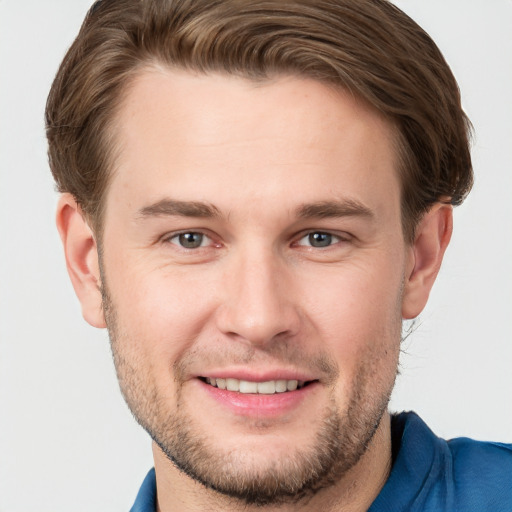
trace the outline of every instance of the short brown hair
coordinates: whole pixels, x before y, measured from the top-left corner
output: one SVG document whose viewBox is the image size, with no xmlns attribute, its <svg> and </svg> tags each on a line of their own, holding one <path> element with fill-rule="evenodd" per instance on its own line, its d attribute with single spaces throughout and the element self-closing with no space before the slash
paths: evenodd
<svg viewBox="0 0 512 512">
<path fill-rule="evenodd" d="M 283 74 L 299 75 L 344 88 L 361 97 L 393 122 L 397 128 L 402 194 L 402 219 L 405 238 L 412 243 L 417 222 L 433 203 L 442 200 L 459 205 L 471 188 L 473 179 L 469 143 L 470 124 L 461 107 L 458 86 L 446 62 L 434 42 L 414 21 L 387 0 L 102 0 L 92 5 L 76 39 L 64 58 L 50 91 L 46 111 L 46 120 L 50 165 L 59 190 L 72 193 L 97 232 L 101 230 L 102 206 L 113 164 L 113 136 L 111 126 L 127 85 L 146 66 L 156 63 L 198 72 L 219 72 L 260 80 Z"/>
</svg>

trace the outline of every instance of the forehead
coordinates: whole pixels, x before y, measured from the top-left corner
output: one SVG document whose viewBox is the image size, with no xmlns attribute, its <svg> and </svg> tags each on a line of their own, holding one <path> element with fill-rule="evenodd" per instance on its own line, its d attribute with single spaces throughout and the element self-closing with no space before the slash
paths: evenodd
<svg viewBox="0 0 512 512">
<path fill-rule="evenodd" d="M 287 76 L 257 83 L 245 79 L 215 74 L 205 75 L 151 67 L 133 81 L 127 91 L 114 126 L 118 155 L 111 189 L 107 199 L 107 212 L 112 202 L 130 203 L 133 209 L 166 197 L 209 202 L 232 211 L 247 205 L 247 201 L 278 201 L 284 208 L 293 209 L 293 202 L 323 201 L 348 196 L 363 203 L 369 201 L 374 208 L 390 202 L 396 207 L 399 201 L 399 188 L 395 162 L 394 127 L 369 105 L 349 94 L 313 80 Z"/>
</svg>

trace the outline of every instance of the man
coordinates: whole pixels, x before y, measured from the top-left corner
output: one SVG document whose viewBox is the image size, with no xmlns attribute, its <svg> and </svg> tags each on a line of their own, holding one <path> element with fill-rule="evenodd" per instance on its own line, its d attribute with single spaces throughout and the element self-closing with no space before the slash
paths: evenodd
<svg viewBox="0 0 512 512">
<path fill-rule="evenodd" d="M 155 469 L 148 474 L 132 510 L 353 510 L 508 510 L 512 505 L 512 447 L 462 440 L 440 441 L 414 413 L 390 417 L 387 407 L 397 371 L 402 319 L 415 318 L 424 308 L 452 233 L 452 207 L 462 202 L 472 185 L 467 119 L 461 109 L 456 82 L 435 44 L 414 22 L 386 1 L 174 1 L 104 0 L 93 5 L 54 82 L 46 109 L 51 168 L 62 195 L 56 216 L 70 274 L 86 320 L 95 327 L 108 327 L 121 390 L 134 416 L 153 438 Z"/>
</svg>

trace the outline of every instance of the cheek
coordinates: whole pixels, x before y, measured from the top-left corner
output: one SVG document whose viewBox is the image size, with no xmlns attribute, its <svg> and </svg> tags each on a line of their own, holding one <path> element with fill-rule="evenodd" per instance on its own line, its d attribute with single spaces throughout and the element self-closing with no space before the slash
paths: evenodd
<svg viewBox="0 0 512 512">
<path fill-rule="evenodd" d="M 326 282 L 327 286 L 320 288 L 316 286 L 319 280 L 311 279 L 300 293 L 308 298 L 306 308 L 313 331 L 320 335 L 320 342 L 335 358 L 340 368 L 341 373 L 346 375 L 346 382 L 353 379 L 360 361 L 371 360 L 379 361 L 379 365 L 390 369 L 389 374 L 394 375 L 400 345 L 402 277 L 399 265 L 387 265 L 383 264 L 370 268 L 366 266 L 354 266 L 337 269 Z"/>
<path fill-rule="evenodd" d="M 145 272 L 141 269 L 137 273 L 136 266 L 125 264 L 122 268 L 132 268 L 130 274 L 124 275 L 122 271 L 109 275 L 109 286 L 116 309 L 117 320 L 125 346 L 124 350 L 133 352 L 156 367 L 164 366 L 167 368 L 180 358 L 190 347 L 204 326 L 211 312 L 212 306 L 207 282 L 199 276 L 195 277 L 189 272 L 186 277 L 178 272 L 171 273 L 164 271 Z"/>
<path fill-rule="evenodd" d="M 377 265 L 373 268 L 368 266 L 350 264 L 333 270 L 322 276 L 311 273 L 304 281 L 300 295 L 308 298 L 305 308 L 317 321 L 319 330 L 328 326 L 355 339 L 364 337 L 364 333 L 379 332 L 400 321 L 401 300 L 403 284 L 403 275 L 400 265 Z"/>
</svg>

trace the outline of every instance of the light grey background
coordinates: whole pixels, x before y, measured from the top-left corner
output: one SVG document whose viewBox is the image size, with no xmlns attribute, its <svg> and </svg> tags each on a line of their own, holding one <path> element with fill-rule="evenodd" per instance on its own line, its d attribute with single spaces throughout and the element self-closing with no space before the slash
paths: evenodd
<svg viewBox="0 0 512 512">
<path fill-rule="evenodd" d="M 59 240 L 54 226 L 55 194 L 47 165 L 42 113 L 50 83 L 89 6 L 90 0 L 0 0 L 0 512 L 128 511 L 143 477 L 152 464 L 149 438 L 134 422 L 119 394 L 111 360 L 106 333 L 89 327 L 81 318 L 80 309 L 68 279 Z M 477 185 L 467 202 L 456 211 L 454 236 L 429 304 L 416 331 L 406 342 L 402 368 L 392 402 L 392 410 L 416 409 L 441 437 L 463 436 L 512 441 L 512 348 L 511 337 L 512 291 L 512 6 L 511 0 L 443 1 L 402 0 L 397 3 L 430 32 L 443 50 L 461 85 L 464 105 L 477 130 L 473 154 Z"/>
</svg>

